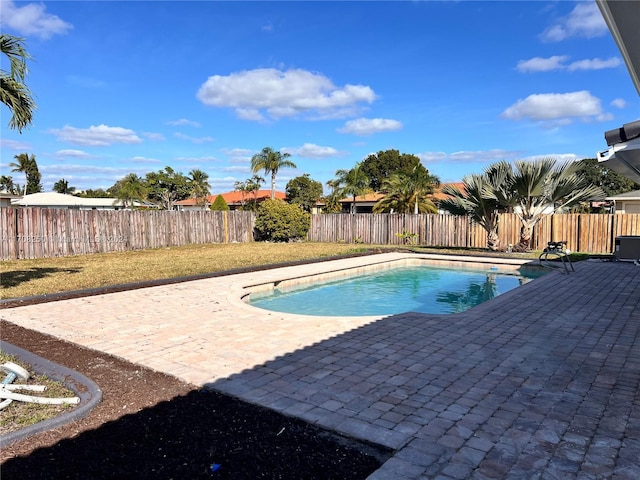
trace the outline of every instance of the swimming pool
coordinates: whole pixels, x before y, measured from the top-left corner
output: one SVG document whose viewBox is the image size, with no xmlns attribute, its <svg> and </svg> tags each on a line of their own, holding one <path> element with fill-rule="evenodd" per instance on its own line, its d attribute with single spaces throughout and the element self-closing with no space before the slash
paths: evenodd
<svg viewBox="0 0 640 480">
<path fill-rule="evenodd" d="M 364 274 L 347 276 L 339 279 L 288 283 L 252 292 L 247 301 L 251 306 L 279 312 L 310 315 L 349 316 L 387 315 L 412 311 L 424 313 L 459 313 L 515 288 L 546 273 L 534 268 L 502 269 L 495 266 L 485 266 L 470 268 L 460 267 L 456 268 L 433 265 L 413 265 L 382 269 Z"/>
</svg>

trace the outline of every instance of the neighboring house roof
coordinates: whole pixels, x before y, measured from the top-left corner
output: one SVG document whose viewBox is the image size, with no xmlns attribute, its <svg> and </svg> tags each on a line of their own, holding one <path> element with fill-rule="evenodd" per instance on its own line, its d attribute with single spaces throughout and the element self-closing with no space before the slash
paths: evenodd
<svg viewBox="0 0 640 480">
<path fill-rule="evenodd" d="M 118 206 L 122 207 L 122 201 L 114 198 L 86 198 L 52 192 L 43 192 L 26 195 L 18 200 L 13 200 L 12 205 L 19 206 L 63 207 L 106 208 L 113 208 Z M 134 205 L 140 206 L 145 204 L 138 202 L 134 202 Z"/>
<path fill-rule="evenodd" d="M 640 200 L 640 190 L 636 190 L 609 197 L 606 197 L 606 200 Z"/>
<path fill-rule="evenodd" d="M 22 195 L 13 194 L 4 192 L 0 192 L 0 198 L 4 199 L 8 199 L 15 200 L 23 197 L 22 196 Z"/>
<path fill-rule="evenodd" d="M 259 190 L 256 192 L 244 193 L 240 191 L 232 191 L 218 194 L 210 195 L 207 198 L 208 203 L 213 203 L 218 195 L 222 196 L 227 204 L 228 205 L 241 205 L 243 200 L 243 193 L 244 195 L 244 202 L 255 199 L 259 202 L 270 198 L 271 194 L 271 190 Z M 174 205 L 189 206 L 194 206 L 199 202 L 194 198 L 174 202 Z M 274 196 L 278 199 L 285 200 L 287 195 L 283 192 L 276 191 Z"/>
<path fill-rule="evenodd" d="M 442 200 L 449 197 L 443 193 L 442 194 L 442 190 L 445 185 L 448 185 L 456 187 L 464 193 L 465 191 L 463 182 L 456 182 L 452 183 L 448 183 L 442 184 L 437 188 L 435 190 L 433 195 L 430 197 L 436 201 Z M 376 202 L 383 198 L 385 194 L 376 192 L 378 193 L 371 193 L 359 196 L 356 196 L 356 202 L 359 203 L 372 202 Z M 340 200 L 341 203 L 353 203 L 353 196 L 347 197 Z"/>
</svg>

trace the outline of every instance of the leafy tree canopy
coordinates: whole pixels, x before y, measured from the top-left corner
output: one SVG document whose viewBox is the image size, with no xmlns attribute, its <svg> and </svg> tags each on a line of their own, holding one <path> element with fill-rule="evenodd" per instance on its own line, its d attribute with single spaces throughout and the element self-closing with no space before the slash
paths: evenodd
<svg viewBox="0 0 640 480">
<path fill-rule="evenodd" d="M 11 194 L 18 195 L 20 194 L 20 186 L 14 182 L 11 176 L 2 175 L 0 178 L 0 191 Z"/>
<path fill-rule="evenodd" d="M 76 189 L 75 187 L 69 185 L 68 181 L 63 178 L 54 183 L 53 187 L 53 191 L 58 193 L 65 194 L 74 194 L 74 193 Z"/>
<path fill-rule="evenodd" d="M 151 172 L 146 174 L 146 185 L 148 192 L 148 198 L 158 204 L 164 209 L 171 210 L 173 206 L 174 202 L 190 198 L 191 194 L 191 185 L 188 178 L 180 172 L 175 172 L 170 166 L 166 166 L 164 169 L 157 172 Z"/>
<path fill-rule="evenodd" d="M 113 198 L 113 195 L 101 188 L 96 189 L 87 189 L 81 192 L 76 193 L 75 195 L 80 197 L 87 198 Z"/>
<path fill-rule="evenodd" d="M 37 107 L 25 82 L 28 71 L 27 62 L 31 57 L 24 46 L 24 39 L 5 34 L 0 34 L 0 50 L 9 62 L 10 68 L 8 72 L 0 68 L 0 100 L 12 113 L 9 123 L 10 129 L 17 129 L 20 134 L 25 127 L 32 123 L 33 117 L 33 112 Z"/>
<path fill-rule="evenodd" d="M 20 172 L 25 174 L 26 181 L 24 195 L 42 192 L 41 175 L 39 171 L 35 156 L 24 153 L 14 156 L 16 162 L 12 162 L 8 165 L 12 168 L 11 172 Z"/>
<path fill-rule="evenodd" d="M 640 185 L 634 182 L 599 162 L 593 158 L 581 160 L 576 173 L 586 180 L 591 185 L 600 186 L 607 196 L 612 196 L 631 191 L 640 190 Z"/>
<path fill-rule="evenodd" d="M 401 173 L 410 174 L 420 163 L 420 159 L 416 156 L 412 154 L 401 154 L 398 150 L 392 149 L 390 150 L 380 151 L 376 154 L 371 154 L 361 162 L 361 168 L 369 179 L 369 185 L 372 190 L 377 192 L 381 190 L 385 180 L 395 173 Z"/>
<path fill-rule="evenodd" d="M 312 208 L 316 205 L 317 200 L 321 199 L 323 192 L 323 188 L 322 183 L 311 179 L 309 174 L 305 174 L 292 179 L 286 184 L 287 201 L 292 204 L 299 204 L 305 211 L 310 212 Z"/>
</svg>

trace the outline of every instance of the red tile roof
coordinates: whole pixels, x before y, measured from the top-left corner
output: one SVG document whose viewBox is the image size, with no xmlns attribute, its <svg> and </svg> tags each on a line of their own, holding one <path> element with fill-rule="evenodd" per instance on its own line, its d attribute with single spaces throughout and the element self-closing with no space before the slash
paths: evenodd
<svg viewBox="0 0 640 480">
<path fill-rule="evenodd" d="M 237 191 L 231 191 L 223 193 L 211 195 L 207 197 L 208 203 L 213 203 L 218 195 L 222 196 L 228 205 L 240 205 L 242 202 L 242 198 L 243 192 Z M 255 199 L 259 202 L 270 198 L 271 192 L 270 190 L 259 190 L 256 192 L 244 193 L 244 202 Z M 189 206 L 196 205 L 196 199 L 193 198 L 175 202 L 174 204 L 177 205 Z M 285 200 L 287 195 L 283 192 L 275 191 L 275 198 Z"/>
</svg>

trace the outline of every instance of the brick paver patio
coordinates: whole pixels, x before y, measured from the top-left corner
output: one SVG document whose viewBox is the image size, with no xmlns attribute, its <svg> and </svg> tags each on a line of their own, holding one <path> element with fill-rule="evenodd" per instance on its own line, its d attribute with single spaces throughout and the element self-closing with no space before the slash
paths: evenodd
<svg viewBox="0 0 640 480">
<path fill-rule="evenodd" d="M 397 452 L 369 479 L 566 479 L 640 479 L 640 267 L 627 263 L 590 261 L 579 263 L 571 276 L 554 272 L 464 313 L 452 315 L 401 314 L 379 319 L 368 317 L 342 319 L 267 313 L 239 305 L 239 286 L 289 274 L 279 271 L 206 280 L 3 310 L 2 319 L 116 355 L 360 439 L 389 446 Z M 307 272 L 327 267 L 309 265 Z"/>
</svg>

